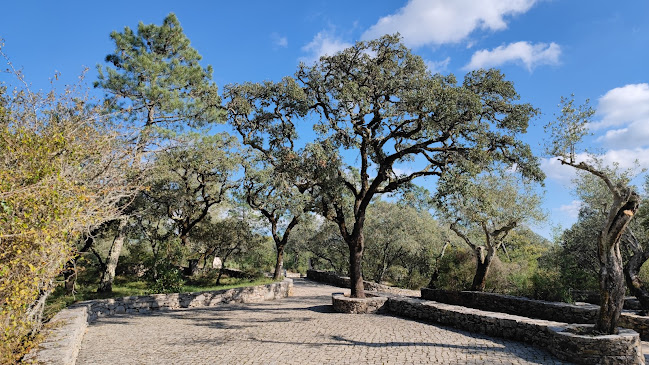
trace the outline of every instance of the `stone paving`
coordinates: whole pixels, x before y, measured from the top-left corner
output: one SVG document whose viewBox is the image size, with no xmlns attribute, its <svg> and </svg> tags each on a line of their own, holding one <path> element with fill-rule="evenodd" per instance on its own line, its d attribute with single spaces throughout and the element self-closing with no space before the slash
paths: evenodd
<svg viewBox="0 0 649 365">
<path fill-rule="evenodd" d="M 294 296 L 284 299 L 252 304 L 223 305 L 218 307 L 154 312 L 146 315 L 119 315 L 102 318 L 89 325 L 76 364 L 495 364 L 565 364 L 547 352 L 529 345 L 391 316 L 370 314 L 356 315 L 333 313 L 331 306 L 331 293 L 346 290 L 312 282 L 304 279 L 295 279 Z"/>
</svg>

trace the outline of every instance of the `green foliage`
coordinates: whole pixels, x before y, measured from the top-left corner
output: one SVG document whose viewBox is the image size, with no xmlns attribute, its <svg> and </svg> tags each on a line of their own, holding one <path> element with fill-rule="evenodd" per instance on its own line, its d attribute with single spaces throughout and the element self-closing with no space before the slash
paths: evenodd
<svg viewBox="0 0 649 365">
<path fill-rule="evenodd" d="M 60 94 L 54 91 L 47 94 L 32 92 L 26 89 L 16 89 L 9 94 L 2 88 L 0 96 L 0 149 L 3 153 L 0 157 L 0 362 L 14 362 L 20 355 L 23 339 L 39 327 L 45 300 L 53 288 L 53 281 L 65 262 L 72 257 L 75 242 L 81 233 L 107 220 L 118 217 L 121 213 L 115 202 L 131 199 L 139 187 L 134 181 L 128 179 L 132 162 L 129 158 L 130 150 L 102 107 L 93 106 L 81 95 L 71 89 Z"/>
<path fill-rule="evenodd" d="M 98 66 L 99 76 L 94 86 L 104 89 L 107 94 L 107 103 L 125 112 L 137 123 L 146 127 L 139 143 L 146 144 L 152 127 L 156 126 L 162 132 L 169 129 L 177 129 L 184 124 L 193 127 L 199 127 L 206 123 L 222 120 L 223 114 L 217 86 L 212 81 L 212 67 L 202 68 L 199 63 L 201 57 L 191 45 L 175 15 L 171 12 L 163 21 L 162 25 L 140 23 L 135 32 L 127 26 L 123 32 L 113 31 L 110 36 L 115 44 L 115 52 L 106 56 L 106 61 L 111 65 L 104 68 Z"/>
<path fill-rule="evenodd" d="M 572 163 L 576 162 L 577 146 L 582 142 L 584 137 L 589 135 L 588 128 L 589 121 L 596 111 L 589 106 L 589 100 L 579 106 L 574 106 L 574 94 L 570 98 L 562 97 L 559 106 L 561 109 L 561 114 L 556 117 L 555 121 L 548 123 L 545 127 L 545 131 L 550 134 L 549 142 L 547 143 L 545 153 L 550 156 L 559 156 L 567 160 Z"/>
<path fill-rule="evenodd" d="M 419 211 L 409 206 L 377 200 L 370 205 L 366 225 L 366 258 L 363 264 L 363 271 L 368 280 L 373 280 L 377 282 L 386 281 L 402 286 L 419 288 L 426 285 L 430 279 L 431 270 L 434 265 L 434 259 L 447 239 L 444 231 L 427 211 Z"/>
</svg>

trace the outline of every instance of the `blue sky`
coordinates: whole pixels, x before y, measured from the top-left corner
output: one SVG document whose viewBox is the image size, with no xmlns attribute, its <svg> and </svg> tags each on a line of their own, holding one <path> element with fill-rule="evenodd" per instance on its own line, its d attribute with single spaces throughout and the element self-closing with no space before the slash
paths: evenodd
<svg viewBox="0 0 649 365">
<path fill-rule="evenodd" d="M 76 1 L 16 1 L 4 3 L 0 15 L 0 36 L 5 42 L 4 50 L 16 67 L 21 68 L 34 89 L 49 88 L 49 79 L 59 72 L 59 84 L 74 83 L 85 66 L 89 67 L 88 82 L 96 78 L 95 68 L 113 48 L 108 33 L 128 26 L 134 29 L 139 21 L 159 24 L 170 11 L 176 13 L 189 39 L 203 57 L 203 64 L 214 66 L 214 80 L 219 85 L 248 81 L 279 80 L 282 76 L 294 74 L 299 61 L 310 62 L 323 54 L 335 52 L 357 41 L 399 31 L 405 43 L 425 59 L 432 71 L 455 74 L 460 80 L 468 70 L 480 67 L 499 67 L 514 82 L 522 101 L 531 103 L 542 111 L 524 138 L 538 155 L 542 152 L 543 126 L 556 112 L 560 97 L 574 93 L 579 102 L 588 99 L 598 109 L 588 146 L 600 149 L 605 162 L 619 161 L 624 168 L 637 158 L 641 166 L 649 167 L 649 0 L 608 1 L 538 0 L 438 0 L 385 1 L 296 0 L 292 1 L 127 1 L 98 2 Z M 545 207 L 551 218 L 538 232 L 549 237 L 552 224 L 567 227 L 575 221 L 579 204 L 571 193 L 570 168 L 558 166 L 552 159 L 543 159 L 543 167 L 547 173 Z M 0 81 L 8 77 L 0 73 Z"/>
</svg>

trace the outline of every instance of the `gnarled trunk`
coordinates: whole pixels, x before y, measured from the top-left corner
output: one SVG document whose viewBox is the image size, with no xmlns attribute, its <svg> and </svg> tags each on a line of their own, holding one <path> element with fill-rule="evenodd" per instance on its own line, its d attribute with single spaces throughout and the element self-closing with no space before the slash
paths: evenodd
<svg viewBox="0 0 649 365">
<path fill-rule="evenodd" d="M 609 246 L 600 237 L 600 246 L 599 250 L 606 250 L 600 254 L 600 297 L 601 299 L 599 316 L 596 325 L 596 330 L 609 334 L 617 333 L 617 323 L 621 312 L 623 308 L 625 291 L 623 271 L 623 263 L 619 248 L 619 241 Z"/>
<path fill-rule="evenodd" d="M 476 256 L 477 262 L 476 271 L 470 291 L 484 291 L 486 283 L 486 279 L 493 257 L 495 253 L 495 248 L 491 248 L 487 250 L 485 255 L 485 248 L 482 246 L 477 246 L 474 252 Z"/>
<path fill-rule="evenodd" d="M 649 251 L 643 249 L 628 227 L 622 240 L 622 242 L 626 248 L 632 252 L 633 254 L 627 263 L 624 267 L 624 275 L 627 286 L 631 293 L 633 295 L 639 300 L 642 310 L 645 314 L 649 313 L 649 292 L 639 276 L 639 272 L 644 263 L 649 259 Z"/>
<path fill-rule="evenodd" d="M 606 334 L 617 334 L 617 323 L 624 304 L 625 284 L 622 256 L 620 252 L 620 243 L 623 233 L 639 207 L 640 197 L 628 187 L 623 189 L 618 187 L 614 195 L 614 200 L 604 225 L 598 236 L 598 254 L 600 265 L 600 293 L 601 299 L 599 316 L 596 323 L 595 329 Z"/>
<path fill-rule="evenodd" d="M 119 258 L 126 236 L 127 218 L 122 218 L 120 222 L 117 235 L 113 241 L 106 262 L 106 268 L 102 276 L 97 292 L 100 293 L 107 293 L 112 292 L 112 285 L 115 277 L 115 273 Z"/>
<path fill-rule="evenodd" d="M 277 245 L 277 250 L 276 263 L 273 278 L 273 280 L 278 280 L 283 276 L 282 273 L 284 258 L 284 245 Z"/>
</svg>

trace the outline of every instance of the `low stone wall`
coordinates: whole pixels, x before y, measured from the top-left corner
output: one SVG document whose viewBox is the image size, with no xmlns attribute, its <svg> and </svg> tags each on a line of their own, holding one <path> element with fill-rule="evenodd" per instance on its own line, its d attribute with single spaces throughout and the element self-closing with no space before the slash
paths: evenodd
<svg viewBox="0 0 649 365">
<path fill-rule="evenodd" d="M 432 300 L 443 303 L 459 305 L 489 311 L 501 312 L 533 318 L 552 320 L 568 323 L 594 324 L 598 316 L 599 306 L 591 304 L 574 304 L 536 300 L 526 298 L 493 293 L 466 291 L 451 291 L 421 288 L 421 299 Z M 649 317 L 637 315 L 635 311 L 625 310 L 621 315 L 618 324 L 622 327 L 631 329 L 639 333 L 642 340 L 649 340 Z"/>
<path fill-rule="evenodd" d="M 351 288 L 351 281 L 350 277 L 340 276 L 335 272 L 315 270 L 307 270 L 307 278 L 311 280 L 343 288 Z M 411 290 L 389 286 L 367 281 L 364 281 L 364 290 L 373 291 L 384 293 L 389 293 L 398 295 L 413 296 L 419 296 L 419 292 L 415 290 Z"/>
<path fill-rule="evenodd" d="M 293 284 L 291 279 L 287 279 L 281 282 L 258 286 L 212 291 L 187 293 L 159 294 L 87 301 L 77 303 L 70 307 L 79 307 L 83 306 L 88 308 L 88 321 L 94 321 L 99 317 L 127 313 L 148 313 L 155 310 L 201 307 L 209 307 L 229 303 L 249 303 L 282 298 L 290 294 Z"/>
<path fill-rule="evenodd" d="M 526 298 L 489 293 L 432 291 L 422 290 L 422 297 L 427 296 L 436 301 L 377 292 L 365 293 L 372 298 L 362 299 L 348 298 L 340 294 L 331 295 L 335 311 L 349 313 L 389 313 L 404 317 L 433 322 L 465 330 L 518 341 L 526 342 L 545 349 L 561 359 L 580 364 L 645 364 L 639 334 L 633 330 L 621 328 L 619 335 L 592 336 L 576 334 L 575 329 L 593 328 L 588 324 L 567 324 L 562 321 L 586 323 L 596 318 L 598 306 L 537 301 Z M 349 278 L 339 277 L 333 273 L 312 270 L 306 275 L 309 279 L 343 287 L 349 287 Z M 640 316 L 629 317 L 641 322 Z M 478 305 L 493 309 L 477 309 Z M 383 297 L 386 301 L 377 301 L 378 297 Z M 455 304 L 444 303 L 453 301 Z"/>
<path fill-rule="evenodd" d="M 332 296 L 332 304 L 335 311 L 341 313 L 359 314 L 374 313 L 380 313 L 384 312 L 385 303 L 388 301 L 388 297 L 376 296 L 366 292 L 367 298 L 351 298 L 341 293 L 334 293 Z"/>
<path fill-rule="evenodd" d="M 561 359 L 580 364 L 645 364 L 639 335 L 634 330 L 620 329 L 620 335 L 596 336 L 577 335 L 568 331 L 576 325 L 571 326 L 560 322 L 529 318 L 510 314 L 486 311 L 460 306 L 413 298 L 391 297 L 387 302 L 385 307 L 391 313 L 406 317 L 438 323 L 470 331 L 529 343 L 547 350 Z"/>
<path fill-rule="evenodd" d="M 149 313 L 154 310 L 217 306 L 228 303 L 250 303 L 283 298 L 292 294 L 293 284 L 292 279 L 286 279 L 281 282 L 263 285 L 214 291 L 187 293 L 162 294 L 87 301 L 77 303 L 61 311 L 52 319 L 53 328 L 45 332 L 45 340 L 25 357 L 25 360 L 37 363 L 63 365 L 74 365 L 76 360 L 87 325 L 99 317 L 125 313 Z"/>
<path fill-rule="evenodd" d="M 49 364 L 62 365 L 74 365 L 86 330 L 88 314 L 86 306 L 78 308 L 67 308 L 56 314 L 48 324 L 49 329 L 45 330 L 45 339 L 38 347 L 25 356 L 23 363 Z"/>
</svg>

